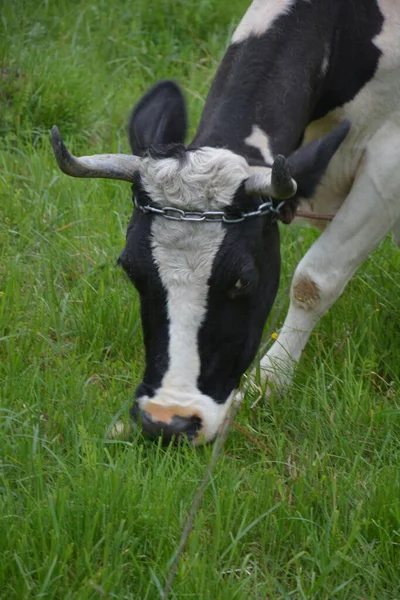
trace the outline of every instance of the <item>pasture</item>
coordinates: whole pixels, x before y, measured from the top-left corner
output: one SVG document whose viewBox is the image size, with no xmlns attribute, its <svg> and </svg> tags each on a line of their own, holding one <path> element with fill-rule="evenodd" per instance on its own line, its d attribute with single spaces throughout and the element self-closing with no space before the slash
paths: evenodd
<svg viewBox="0 0 400 600">
<path fill-rule="evenodd" d="M 49 128 L 57 123 L 68 147 L 76 154 L 129 151 L 125 131 L 127 117 L 135 101 L 158 79 L 175 78 L 183 87 L 190 107 L 190 131 L 193 135 L 210 84 L 231 33 L 247 5 L 247 0 L 188 0 L 41 1 L 3 0 L 0 10 L 0 590 L 1 599 L 157 600 L 194 494 L 210 460 L 212 448 L 166 447 L 145 440 L 138 431 L 127 440 L 109 440 L 106 435 L 118 418 L 127 422 L 134 389 L 141 379 L 144 360 L 137 294 L 116 264 L 132 207 L 130 185 L 114 181 L 74 180 L 60 173 L 50 147 Z M 363 265 L 342 296 L 313 333 L 289 393 L 267 403 L 254 389 L 247 395 L 207 490 L 178 570 L 171 598 L 234 599 L 399 600 L 400 594 L 400 253 L 389 236 Z M 292 270 L 318 233 L 310 228 L 281 226 L 283 272 L 279 294 L 266 329 L 266 343 L 283 322 Z"/>
</svg>

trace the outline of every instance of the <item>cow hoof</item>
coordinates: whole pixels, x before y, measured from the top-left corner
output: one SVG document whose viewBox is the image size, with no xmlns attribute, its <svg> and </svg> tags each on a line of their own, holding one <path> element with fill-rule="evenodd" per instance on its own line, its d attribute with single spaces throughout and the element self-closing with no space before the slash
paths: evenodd
<svg viewBox="0 0 400 600">
<path fill-rule="evenodd" d="M 280 396 L 284 395 L 292 384 L 295 364 L 293 361 L 271 358 L 267 356 L 260 361 L 260 387 L 264 390 L 264 394 L 267 398 L 273 394 Z"/>
<path fill-rule="evenodd" d="M 132 424 L 128 423 L 128 424 L 121 422 L 123 421 L 118 421 L 110 431 L 108 435 L 108 439 L 119 440 L 128 440 L 133 432 L 133 428 Z"/>
</svg>

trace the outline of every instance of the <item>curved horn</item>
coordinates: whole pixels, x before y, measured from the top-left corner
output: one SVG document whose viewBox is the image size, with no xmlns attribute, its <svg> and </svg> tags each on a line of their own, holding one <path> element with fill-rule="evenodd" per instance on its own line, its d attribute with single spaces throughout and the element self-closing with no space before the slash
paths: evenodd
<svg viewBox="0 0 400 600">
<path fill-rule="evenodd" d="M 130 182 L 134 182 L 134 176 L 139 168 L 141 160 L 139 157 L 127 154 L 107 154 L 78 157 L 73 156 L 66 147 L 56 126 L 53 126 L 51 133 L 52 135 L 52 146 L 58 164 L 61 170 L 68 175 L 81 178 L 104 178 L 121 180 Z"/>
<path fill-rule="evenodd" d="M 297 188 L 296 182 L 292 179 L 286 159 L 281 155 L 277 155 L 274 161 L 272 168 L 264 167 L 250 167 L 251 174 L 245 183 L 245 187 L 247 194 L 251 195 L 270 196 L 278 200 L 283 200 L 291 198 L 296 194 Z"/>
</svg>

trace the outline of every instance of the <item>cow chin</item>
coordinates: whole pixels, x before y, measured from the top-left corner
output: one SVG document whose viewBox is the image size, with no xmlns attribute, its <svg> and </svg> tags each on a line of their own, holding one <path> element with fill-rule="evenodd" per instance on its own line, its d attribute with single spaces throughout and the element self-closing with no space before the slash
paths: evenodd
<svg viewBox="0 0 400 600">
<path fill-rule="evenodd" d="M 189 392 L 161 388 L 153 397 L 144 395 L 137 398 L 131 413 L 133 419 L 140 422 L 144 432 L 153 438 L 162 437 L 164 442 L 168 443 L 173 439 L 187 438 L 193 446 L 213 441 L 220 431 L 234 396 L 233 391 L 223 404 L 219 404 L 210 397 L 201 393 L 197 390 Z"/>
</svg>

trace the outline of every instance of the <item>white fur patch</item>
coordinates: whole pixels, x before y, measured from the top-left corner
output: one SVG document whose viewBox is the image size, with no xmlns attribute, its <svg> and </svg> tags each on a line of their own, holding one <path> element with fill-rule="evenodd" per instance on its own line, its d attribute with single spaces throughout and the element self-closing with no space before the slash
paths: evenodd
<svg viewBox="0 0 400 600">
<path fill-rule="evenodd" d="M 189 210 L 191 209 L 198 210 L 220 209 L 231 204 L 233 196 L 240 184 L 249 174 L 249 169 L 246 159 L 226 149 L 204 147 L 198 150 L 187 152 L 185 158 L 180 162 L 177 158 L 155 159 L 148 157 L 143 159 L 140 169 L 141 179 L 145 189 L 153 201 L 163 206 L 170 205 Z"/>
<path fill-rule="evenodd" d="M 276 19 L 290 11 L 296 0 L 254 0 L 242 19 L 233 35 L 231 43 L 239 43 L 253 36 L 262 36 L 271 26 Z"/>
<path fill-rule="evenodd" d="M 400 44 L 400 38 L 399 34 L 400 28 L 400 15 L 399 4 L 394 0 L 376 0 L 381 12 L 384 17 L 384 22 L 381 32 L 374 38 L 373 43 L 383 52 L 380 62 L 380 69 L 399 70 Z M 393 78 L 397 77 L 392 72 Z"/>
<path fill-rule="evenodd" d="M 205 316 L 208 291 L 208 281 L 211 274 L 214 258 L 222 243 L 225 233 L 221 223 L 210 223 L 206 224 L 171 222 L 160 217 L 154 219 L 152 227 L 152 243 L 153 257 L 157 265 L 160 277 L 167 294 L 167 303 L 169 322 L 169 368 L 163 379 L 162 388 L 174 389 L 198 394 L 197 381 L 200 371 L 200 362 L 197 339 L 198 333 Z"/>
<path fill-rule="evenodd" d="M 193 415 L 200 416 L 203 425 L 199 435 L 208 441 L 215 436 L 223 422 L 230 400 L 221 405 L 198 390 L 197 383 L 201 368 L 198 344 L 198 334 L 205 317 L 207 307 L 208 285 L 214 259 L 224 239 L 225 231 L 221 223 L 198 223 L 169 221 L 161 217 L 155 217 L 151 229 L 153 256 L 163 285 L 167 295 L 167 307 L 169 322 L 169 367 L 163 378 L 161 387 L 150 401 L 163 407 L 174 406 L 193 409 Z M 220 210 L 231 203 L 238 187 L 249 174 L 247 162 L 244 158 L 225 149 L 203 148 L 192 152 L 188 152 L 183 160 L 172 158 L 160 159 L 144 158 L 141 168 L 141 181 L 152 201 L 164 206 L 170 205 L 188 210 Z M 137 400 L 143 410 L 150 399 L 145 396 Z"/>
<path fill-rule="evenodd" d="M 253 147 L 258 149 L 263 157 L 267 165 L 272 165 L 273 161 L 273 158 L 270 146 L 269 138 L 265 132 L 257 125 L 253 125 L 252 131 L 251 135 L 244 140 L 246 144 Z"/>
</svg>

